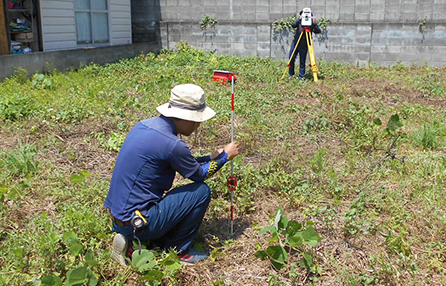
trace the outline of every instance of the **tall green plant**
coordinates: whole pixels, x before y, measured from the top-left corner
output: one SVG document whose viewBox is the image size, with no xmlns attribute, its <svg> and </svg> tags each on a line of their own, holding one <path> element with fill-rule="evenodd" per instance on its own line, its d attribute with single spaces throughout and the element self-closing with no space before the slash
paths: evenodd
<svg viewBox="0 0 446 286">
<path fill-rule="evenodd" d="M 282 269 L 287 263 L 289 257 L 289 253 L 293 250 L 297 250 L 304 245 L 308 245 L 315 247 L 321 240 L 321 238 L 314 228 L 312 222 L 306 222 L 304 225 L 296 221 L 290 221 L 288 217 L 283 216 L 283 208 L 279 207 L 275 215 L 273 224 L 262 229 L 259 233 L 262 234 L 270 233 L 271 237 L 268 241 L 274 244 L 269 246 L 264 250 L 258 250 L 254 255 L 262 260 L 269 259 L 274 267 L 278 270 Z M 310 270 L 319 272 L 309 252 L 303 252 L 303 256 L 301 262 L 301 266 Z"/>
<path fill-rule="evenodd" d="M 407 136 L 408 135 L 404 132 L 400 130 L 403 125 L 398 114 L 394 114 L 389 119 L 383 133 L 377 133 L 373 139 L 372 148 L 367 154 L 366 158 L 371 158 L 372 154 L 378 152 L 384 153 L 381 158 L 380 158 L 371 165 L 370 169 L 373 170 L 375 167 L 379 167 L 384 161 L 389 160 L 398 160 L 403 163 L 406 157 L 399 158 L 396 153 L 397 143 L 398 140 Z M 384 148 L 380 148 L 376 147 L 377 141 L 380 139 L 388 140 L 391 142 Z M 382 125 L 382 122 L 380 118 L 374 118 L 373 123 L 378 127 Z"/>
</svg>

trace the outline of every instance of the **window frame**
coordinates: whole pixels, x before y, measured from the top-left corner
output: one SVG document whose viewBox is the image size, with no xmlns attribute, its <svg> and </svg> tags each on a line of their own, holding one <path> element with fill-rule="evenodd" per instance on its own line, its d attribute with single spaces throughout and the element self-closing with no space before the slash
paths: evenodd
<svg viewBox="0 0 446 286">
<path fill-rule="evenodd" d="M 96 47 L 111 46 L 111 33 L 110 10 L 110 0 L 105 0 L 107 6 L 107 10 L 92 10 L 92 2 L 96 0 L 88 0 L 90 4 L 90 9 L 76 9 L 75 0 L 73 0 L 73 6 L 75 18 L 76 41 L 76 44 L 78 48 Z M 108 42 L 95 43 L 94 38 L 95 40 L 95 34 L 93 26 L 94 25 L 93 14 L 95 13 L 102 13 L 107 15 L 108 31 Z M 90 18 L 90 23 L 91 43 L 78 43 L 78 34 L 77 29 L 78 27 L 76 17 L 76 13 L 88 13 Z"/>
</svg>

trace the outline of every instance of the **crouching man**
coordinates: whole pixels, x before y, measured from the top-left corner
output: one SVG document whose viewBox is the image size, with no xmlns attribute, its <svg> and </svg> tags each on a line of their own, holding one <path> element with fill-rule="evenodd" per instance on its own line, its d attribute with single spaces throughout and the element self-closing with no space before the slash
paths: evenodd
<svg viewBox="0 0 446 286">
<path fill-rule="evenodd" d="M 110 211 L 112 217 L 113 231 L 118 233 L 114 236 L 112 258 L 122 265 L 127 265 L 126 257 L 131 258 L 133 240 L 148 241 L 152 244 L 168 250 L 173 248 L 178 251 L 178 256 L 183 263 L 194 263 L 206 259 L 208 255 L 191 250 L 191 245 L 197 233 L 211 199 L 211 190 L 204 181 L 218 171 L 224 164 L 238 155 L 238 144 L 233 141 L 210 156 L 194 158 L 186 143 L 177 136 L 180 134 L 188 137 L 199 127 L 201 122 L 211 119 L 216 114 L 205 102 L 205 93 L 201 87 L 191 84 L 183 84 L 172 88 L 169 102 L 156 108 L 162 115 L 149 119 L 143 120 L 136 124 L 127 136 L 118 156 L 112 177 L 109 192 L 104 204 Z M 193 181 L 193 183 L 171 189 L 176 172 Z M 136 215 L 142 216 L 145 226 L 135 232 L 131 222 Z"/>
</svg>

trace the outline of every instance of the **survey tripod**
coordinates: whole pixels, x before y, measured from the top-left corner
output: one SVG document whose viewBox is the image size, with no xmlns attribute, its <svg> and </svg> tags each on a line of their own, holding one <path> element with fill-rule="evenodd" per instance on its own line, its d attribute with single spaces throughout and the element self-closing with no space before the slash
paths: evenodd
<svg viewBox="0 0 446 286">
<path fill-rule="evenodd" d="M 289 60 L 286 68 L 282 76 L 281 81 L 283 80 L 290 66 L 292 60 L 295 60 L 294 57 L 298 46 L 301 39 L 305 32 L 306 35 L 305 39 L 306 38 L 308 50 L 310 61 L 310 66 L 312 71 L 314 82 L 318 81 L 317 71 L 318 73 L 318 66 L 317 66 L 314 54 L 313 44 L 312 33 L 310 28 L 308 27 L 303 27 L 302 31 L 299 37 L 292 54 Z"/>
</svg>

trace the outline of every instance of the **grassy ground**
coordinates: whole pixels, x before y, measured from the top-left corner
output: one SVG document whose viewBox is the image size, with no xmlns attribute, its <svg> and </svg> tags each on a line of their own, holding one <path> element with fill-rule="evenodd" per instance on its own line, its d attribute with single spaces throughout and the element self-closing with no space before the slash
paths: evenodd
<svg viewBox="0 0 446 286">
<path fill-rule="evenodd" d="M 21 71 L 0 84 L 0 273 L 0 285 L 83 285 L 158 285 L 348 285 L 445 285 L 446 217 L 444 190 L 446 175 L 446 122 L 446 69 L 397 64 L 391 67 L 373 65 L 358 67 L 340 63 L 320 61 L 319 81 L 279 80 L 287 63 L 270 59 L 231 57 L 196 50 L 180 43 L 177 52 L 165 51 L 156 56 L 151 54 L 105 66 L 91 65 L 65 73 L 35 74 L 31 80 Z M 225 183 L 230 170 L 228 165 L 207 182 L 213 190 L 213 198 L 196 243 L 212 255 L 210 259 L 195 266 L 180 268 L 172 255 L 157 252 L 153 263 L 122 268 L 110 259 L 111 233 L 109 216 L 103 204 L 118 151 L 129 129 L 140 120 L 157 115 L 155 107 L 167 101 L 171 87 L 184 82 L 201 85 L 207 93 L 207 104 L 217 111 L 217 117 L 201 125 L 198 137 L 183 138 L 196 154 L 210 153 L 230 140 L 231 106 L 231 85 L 213 82 L 212 75 L 216 69 L 235 71 L 238 79 L 235 87 L 236 139 L 242 146 L 241 155 L 234 163 L 234 171 L 240 179 L 235 195 L 234 238 L 229 233 L 229 194 Z M 175 184 L 188 183 L 179 177 Z M 260 231 L 271 224 L 270 231 Z"/>
</svg>

